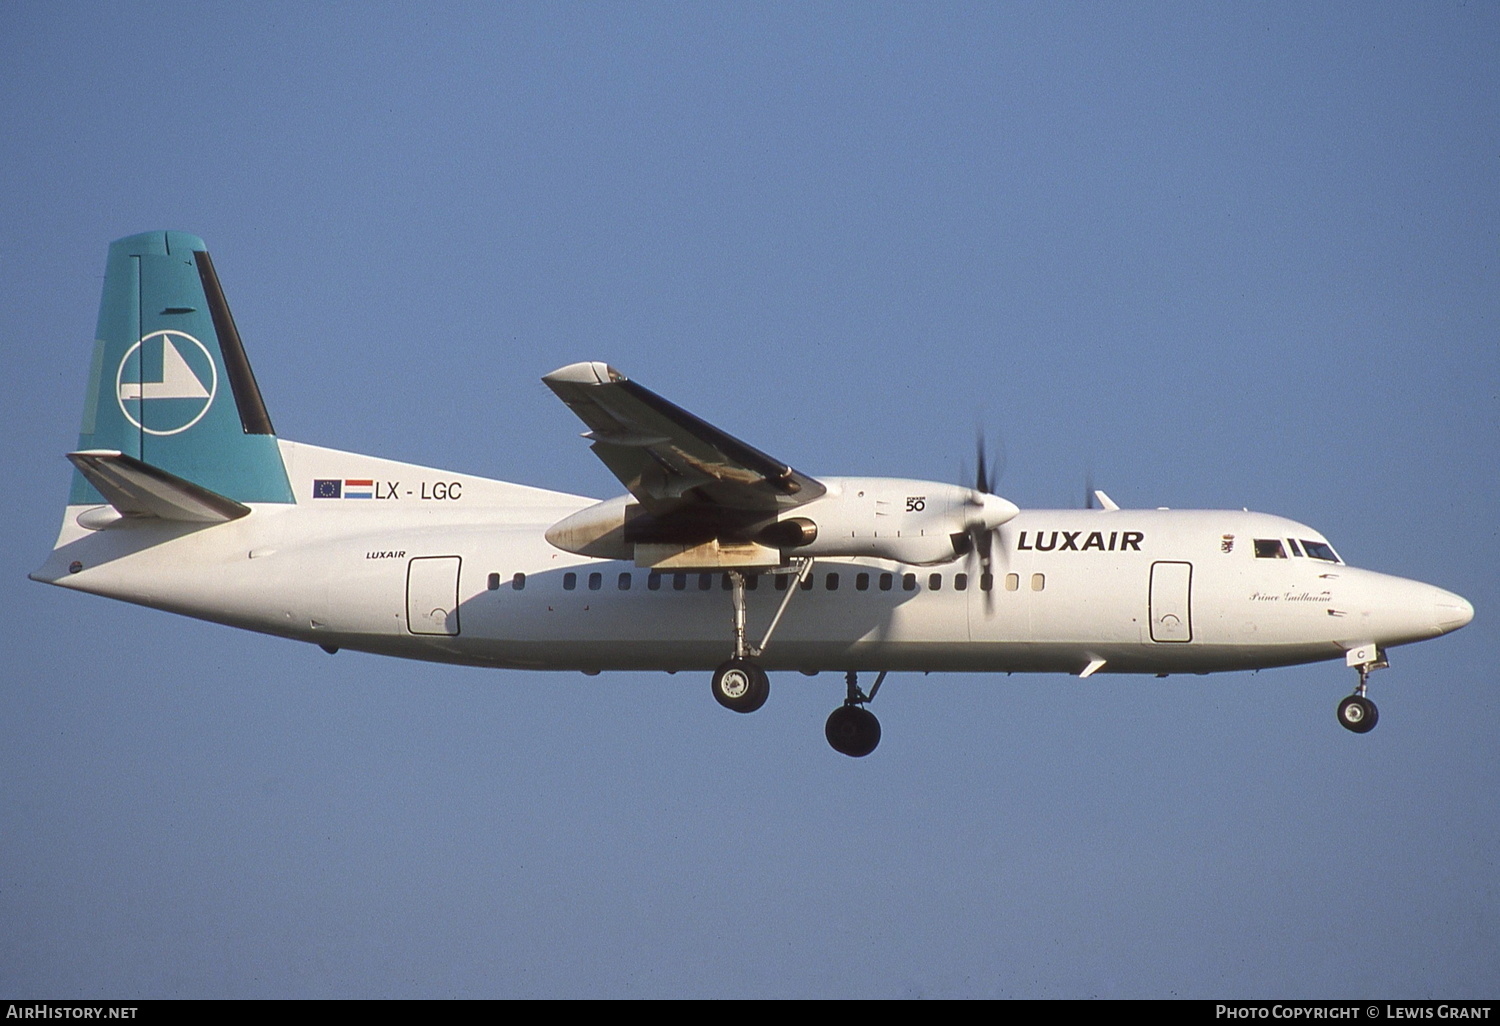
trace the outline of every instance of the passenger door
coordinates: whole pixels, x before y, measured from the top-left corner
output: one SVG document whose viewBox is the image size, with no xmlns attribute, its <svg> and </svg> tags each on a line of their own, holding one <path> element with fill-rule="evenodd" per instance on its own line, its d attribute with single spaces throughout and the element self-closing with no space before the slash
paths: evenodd
<svg viewBox="0 0 1500 1026">
<path fill-rule="evenodd" d="M 419 635 L 458 635 L 460 631 L 458 600 L 458 588 L 461 559 L 457 556 L 419 557 L 410 559 L 407 586 L 407 611 L 409 632 Z"/>
<path fill-rule="evenodd" d="M 1152 564 L 1150 583 L 1150 628 L 1152 641 L 1184 643 L 1192 641 L 1191 610 L 1191 589 L 1192 563 L 1160 561 Z"/>
</svg>

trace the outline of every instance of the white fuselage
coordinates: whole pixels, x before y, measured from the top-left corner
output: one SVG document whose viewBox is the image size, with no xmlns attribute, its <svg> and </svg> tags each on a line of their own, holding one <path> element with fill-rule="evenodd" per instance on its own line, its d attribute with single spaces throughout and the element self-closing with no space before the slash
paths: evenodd
<svg viewBox="0 0 1500 1026">
<path fill-rule="evenodd" d="M 298 503 L 255 506 L 250 516 L 213 526 L 118 518 L 109 508 L 69 506 L 57 548 L 36 579 L 209 620 L 337 648 L 476 665 L 594 671 L 612 669 L 707 670 L 726 660 L 732 645 L 732 597 L 724 572 L 652 572 L 628 562 L 583 558 L 547 543 L 546 528 L 594 500 L 292 443 L 280 443 Z M 1436 637 L 1467 623 L 1473 612 L 1464 599 L 1435 587 L 1312 557 L 1308 542 L 1327 545 L 1320 533 L 1284 518 L 1241 511 L 1029 510 L 999 528 L 987 582 L 974 555 L 930 567 L 866 557 L 818 558 L 759 661 L 768 669 L 1047 672 L 1205 673 L 1335 659 L 1360 643 L 1386 647 Z M 759 573 L 747 593 L 748 635 L 758 640 L 782 603 L 789 576 Z M 362 482 L 338 498 L 312 499 L 315 481 Z M 1280 541 L 1282 557 L 1257 555 L 1257 541 Z M 849 489 L 866 482 L 828 480 Z"/>
</svg>

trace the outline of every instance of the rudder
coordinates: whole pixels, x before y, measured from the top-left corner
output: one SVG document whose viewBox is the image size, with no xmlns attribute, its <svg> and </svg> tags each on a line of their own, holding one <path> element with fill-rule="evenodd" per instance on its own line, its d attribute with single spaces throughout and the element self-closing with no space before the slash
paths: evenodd
<svg viewBox="0 0 1500 1026">
<path fill-rule="evenodd" d="M 275 434 L 203 240 L 182 232 L 150 232 L 123 238 L 110 245 L 79 443 L 79 450 L 116 450 L 221 495 L 242 502 L 295 502 Z M 104 497 L 75 470 L 69 503 L 101 503 Z"/>
</svg>

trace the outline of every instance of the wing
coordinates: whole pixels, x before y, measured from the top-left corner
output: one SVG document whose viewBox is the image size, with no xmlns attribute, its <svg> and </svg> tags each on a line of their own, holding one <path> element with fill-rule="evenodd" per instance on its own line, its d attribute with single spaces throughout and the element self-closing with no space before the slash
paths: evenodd
<svg viewBox="0 0 1500 1026">
<path fill-rule="evenodd" d="M 630 380 L 602 362 L 582 362 L 556 370 L 542 379 L 591 430 L 585 433 L 598 457 L 655 519 L 683 514 L 713 519 L 720 516 L 758 515 L 762 517 L 815 500 L 827 491 L 823 484 L 716 428 Z"/>
</svg>

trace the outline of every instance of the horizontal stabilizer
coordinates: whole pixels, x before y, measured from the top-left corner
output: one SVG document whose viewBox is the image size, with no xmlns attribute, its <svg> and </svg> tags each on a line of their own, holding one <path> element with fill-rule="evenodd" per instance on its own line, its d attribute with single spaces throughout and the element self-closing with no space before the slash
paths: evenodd
<svg viewBox="0 0 1500 1026">
<path fill-rule="evenodd" d="M 152 517 L 172 521 L 200 523 L 220 523 L 239 518 L 251 512 L 247 506 L 115 450 L 87 450 L 67 454 L 68 458 L 79 471 L 120 514 L 129 517 Z"/>
</svg>

